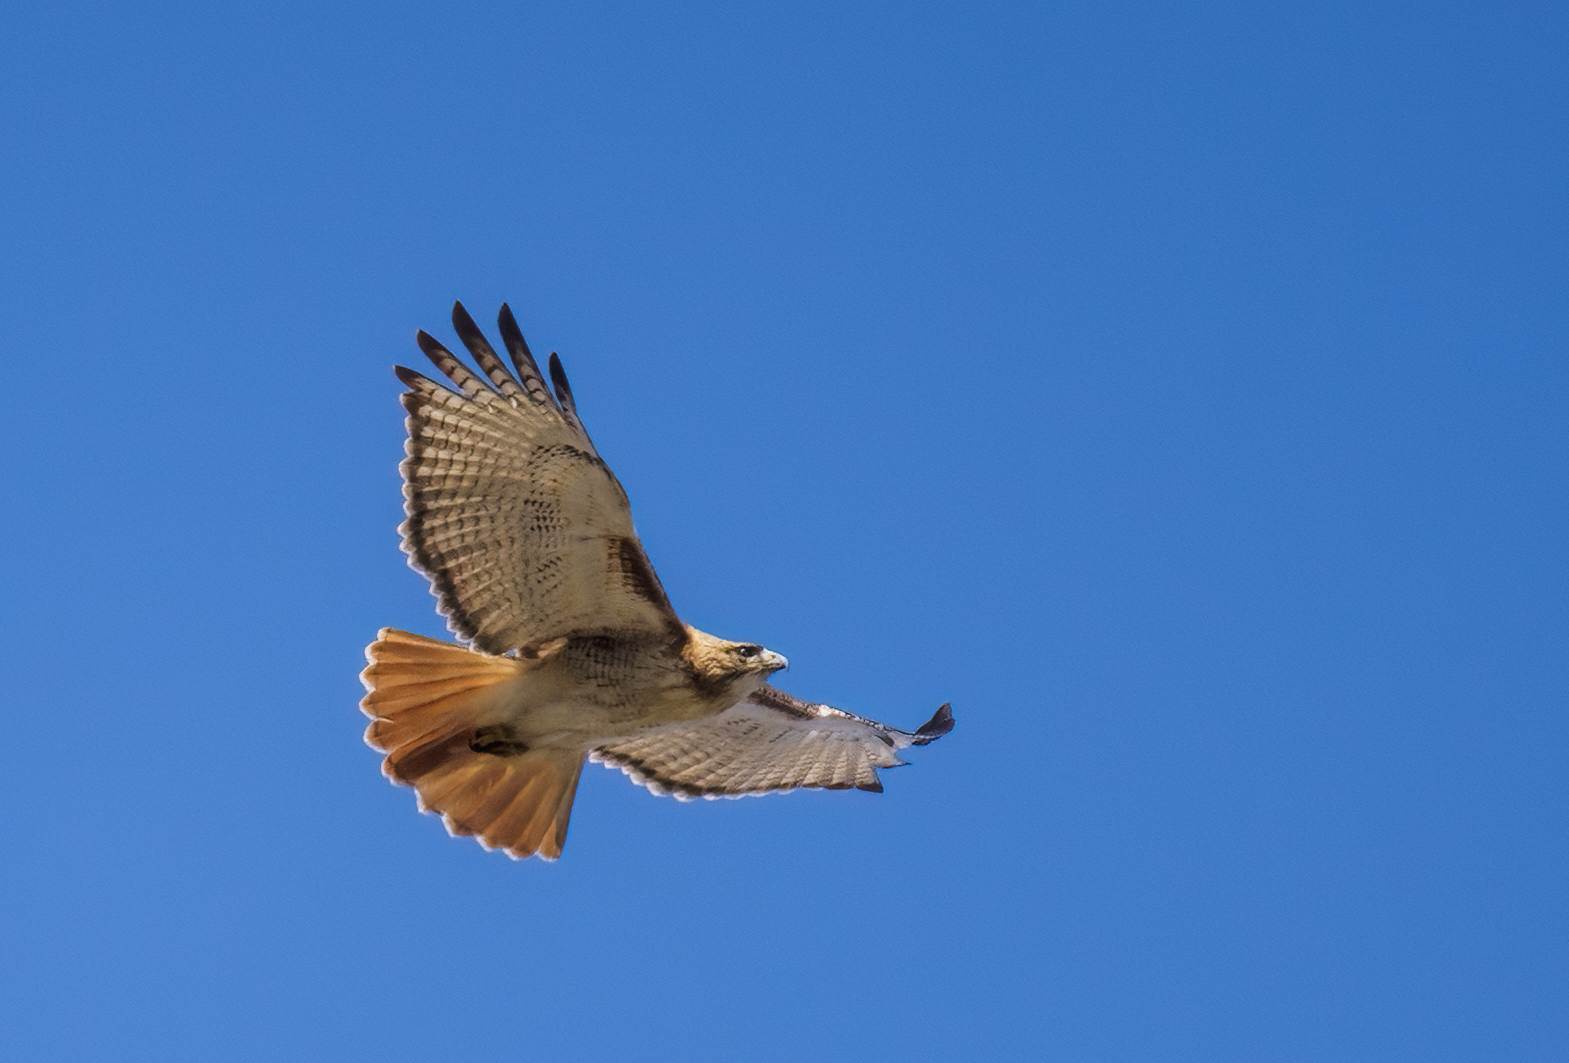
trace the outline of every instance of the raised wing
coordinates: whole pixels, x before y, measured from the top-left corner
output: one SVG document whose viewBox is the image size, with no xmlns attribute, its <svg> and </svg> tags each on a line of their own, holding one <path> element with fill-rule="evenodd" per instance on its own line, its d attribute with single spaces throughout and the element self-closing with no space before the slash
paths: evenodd
<svg viewBox="0 0 1569 1063">
<path fill-rule="evenodd" d="M 506 367 L 460 303 L 452 310 L 455 329 L 484 375 L 480 377 L 431 336 L 418 332 L 419 347 L 456 387 L 454 391 L 402 366 L 396 372 L 410 390 L 401 398 L 408 413 L 407 458 L 402 462 L 407 519 L 399 530 L 412 565 L 428 576 L 450 628 L 485 653 L 500 654 L 564 635 L 659 635 L 678 641 L 687 636 L 635 534 L 626 493 L 593 446 L 576 413 L 571 391 L 556 354 L 549 359 L 554 399 L 508 307 L 502 307 L 498 324 L 515 373 Z"/>
<path fill-rule="evenodd" d="M 680 798 L 737 796 L 807 787 L 883 791 L 876 770 L 905 764 L 896 751 L 912 745 L 924 745 L 949 732 L 954 722 L 947 704 L 913 734 L 825 706 L 805 702 L 766 685 L 745 700 L 715 716 L 696 721 L 668 725 L 592 751 L 591 759 L 618 766 L 636 781 L 657 793 L 670 793 Z"/>
</svg>

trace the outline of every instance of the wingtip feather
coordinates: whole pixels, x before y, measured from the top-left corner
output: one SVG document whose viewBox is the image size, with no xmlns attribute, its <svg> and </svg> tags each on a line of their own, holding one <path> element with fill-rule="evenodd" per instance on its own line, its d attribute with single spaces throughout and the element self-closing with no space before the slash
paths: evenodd
<svg viewBox="0 0 1569 1063">
<path fill-rule="evenodd" d="M 472 347 L 472 343 L 477 342 L 483 344 L 487 343 L 481 330 L 460 301 L 455 301 L 452 312 L 452 322 L 455 330 L 465 345 Z"/>
<path fill-rule="evenodd" d="M 503 303 L 498 314 L 498 325 L 503 342 L 508 351 L 519 380 L 534 400 L 552 408 L 558 408 L 543 380 L 536 361 L 508 304 Z"/>
<path fill-rule="evenodd" d="M 955 721 L 949 703 L 944 703 L 931 718 L 916 731 L 914 744 L 919 745 L 927 744 L 947 734 L 953 729 Z"/>
<path fill-rule="evenodd" d="M 403 366 L 394 366 L 394 372 L 400 382 L 412 390 L 418 390 L 421 385 L 433 385 L 432 381 L 421 373 Z"/>
<path fill-rule="evenodd" d="M 433 362 L 437 362 L 439 357 L 444 354 L 450 356 L 450 351 L 430 334 L 421 329 L 416 331 L 416 343 L 420 348 Z"/>
<path fill-rule="evenodd" d="M 571 389 L 558 353 L 552 352 L 549 358 L 549 371 L 558 402 L 563 410 L 575 414 L 575 403 Z"/>
</svg>

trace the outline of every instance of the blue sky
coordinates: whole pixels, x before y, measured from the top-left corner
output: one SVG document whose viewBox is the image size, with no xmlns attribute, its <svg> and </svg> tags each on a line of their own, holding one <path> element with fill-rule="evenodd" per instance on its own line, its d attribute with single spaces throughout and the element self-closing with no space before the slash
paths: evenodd
<svg viewBox="0 0 1569 1063">
<path fill-rule="evenodd" d="M 16 1059 L 1153 1060 L 1561 1060 L 1568 1050 L 1565 521 L 1569 21 L 1558 4 L 875 4 L 772 4 L 55 4 L 11 13 L 0 115 L 10 469 L 3 663 L 9 756 L 0 897 L 0 1054 Z M 645 545 L 684 618 L 788 654 L 790 691 L 910 728 L 951 700 L 959 726 L 885 780 L 888 790 L 680 804 L 590 768 L 563 861 L 516 863 L 447 834 L 379 775 L 357 708 L 362 649 L 382 625 L 441 635 L 431 597 L 396 548 L 402 425 L 392 364 L 418 365 L 416 327 L 448 340 L 454 298 L 485 323 L 509 300 L 536 350 L 562 352 L 587 426 L 629 491 Z"/>
</svg>

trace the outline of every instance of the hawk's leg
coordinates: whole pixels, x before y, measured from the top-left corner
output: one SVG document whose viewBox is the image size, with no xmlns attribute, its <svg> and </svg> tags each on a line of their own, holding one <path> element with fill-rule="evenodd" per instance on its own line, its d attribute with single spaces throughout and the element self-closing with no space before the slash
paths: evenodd
<svg viewBox="0 0 1569 1063">
<path fill-rule="evenodd" d="M 500 756 L 516 756 L 527 752 L 529 747 L 517 738 L 512 728 L 504 723 L 478 728 L 469 743 L 470 750 Z"/>
</svg>

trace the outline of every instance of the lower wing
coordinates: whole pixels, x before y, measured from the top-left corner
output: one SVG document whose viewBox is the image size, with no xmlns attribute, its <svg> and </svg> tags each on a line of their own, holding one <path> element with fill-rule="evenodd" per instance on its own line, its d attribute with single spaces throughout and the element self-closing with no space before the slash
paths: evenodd
<svg viewBox="0 0 1569 1063">
<path fill-rule="evenodd" d="M 740 796 L 806 787 L 883 791 L 876 770 L 905 764 L 896 751 L 936 740 L 953 728 L 953 717 L 947 704 L 915 732 L 906 732 L 826 706 L 804 702 L 766 685 L 744 700 L 717 715 L 700 720 L 668 725 L 593 750 L 589 758 L 619 767 L 636 781 L 657 793 L 668 793 L 684 799 Z"/>
</svg>

